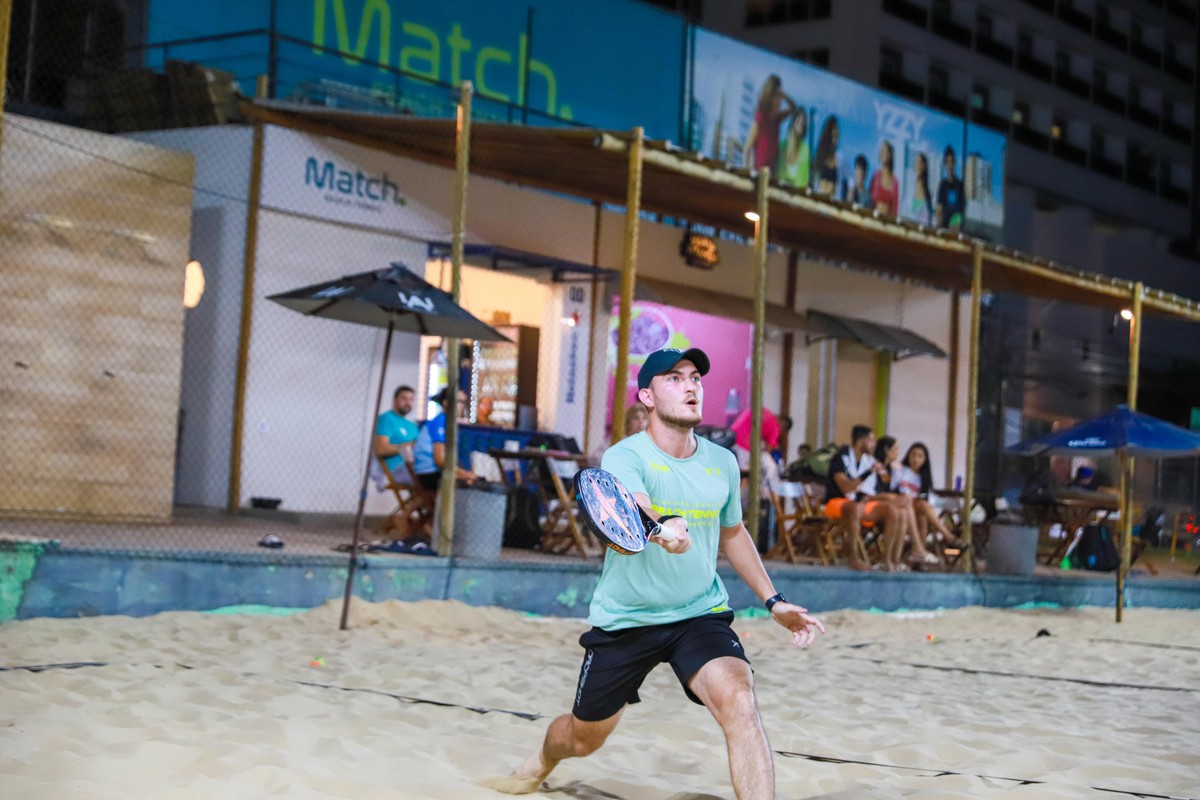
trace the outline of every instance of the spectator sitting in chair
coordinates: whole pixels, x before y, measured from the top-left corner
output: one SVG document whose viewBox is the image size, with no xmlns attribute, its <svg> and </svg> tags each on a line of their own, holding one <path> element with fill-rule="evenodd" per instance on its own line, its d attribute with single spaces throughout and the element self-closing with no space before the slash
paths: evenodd
<svg viewBox="0 0 1200 800">
<path fill-rule="evenodd" d="M 1067 484 L 1066 489 L 1099 492 L 1116 493 L 1110 478 L 1093 467 L 1085 464 L 1077 468 L 1073 479 Z"/>
<path fill-rule="evenodd" d="M 911 544 L 911 561 L 916 566 L 937 564 L 940 560 L 926 549 L 925 540 L 929 518 L 942 527 L 933 509 L 915 496 L 900 490 L 898 477 L 902 468 L 898 461 L 899 445 L 895 437 L 885 436 L 878 439 L 875 451 L 876 462 L 884 469 L 878 475 L 876 486 L 876 499 L 895 505 L 902 516 L 903 526 L 890 526 L 884 529 L 883 547 L 885 551 L 885 563 L 896 569 L 904 569 L 901 562 L 905 541 Z"/>
<path fill-rule="evenodd" d="M 885 528 L 892 526 L 893 534 L 906 532 L 907 528 L 903 511 L 897 506 L 874 498 L 877 480 L 887 470 L 872 456 L 876 445 L 874 431 L 867 425 L 856 425 L 852 428 L 851 445 L 840 447 L 831 460 L 826 481 L 827 498 L 824 511 L 829 518 L 841 520 L 848 543 L 847 561 L 851 569 L 868 570 L 869 564 L 864 560 L 861 527 L 862 521 L 870 521 Z M 891 554 L 884 547 L 885 567 L 889 571 L 897 568 L 891 561 Z"/>
<path fill-rule="evenodd" d="M 446 461 L 446 416 L 444 410 L 450 389 L 444 388 L 431 399 L 443 410 L 421 426 L 414 449 L 414 469 L 417 478 L 426 489 L 437 493 Z M 474 480 L 475 476 L 472 472 L 455 465 L 455 478 L 462 480 Z M 461 389 L 457 394 L 457 402 L 460 408 L 467 403 L 467 395 Z"/>
<path fill-rule="evenodd" d="M 406 417 L 413 409 L 415 393 L 412 387 L 402 384 L 394 392 L 392 409 L 386 411 L 379 416 L 376 427 L 374 442 L 374 455 L 385 460 L 388 470 L 403 481 L 406 477 L 403 471 L 404 459 L 412 457 L 412 443 L 418 438 L 419 426 Z"/>
<path fill-rule="evenodd" d="M 928 498 L 933 484 L 932 472 L 927 446 L 921 442 L 915 442 L 908 449 L 902 461 L 892 466 L 891 477 L 893 490 L 899 493 L 913 498 L 913 506 L 916 513 L 922 540 L 927 536 L 931 528 L 946 545 L 953 547 L 961 547 L 962 543 L 959 538 L 947 528 Z"/>
</svg>

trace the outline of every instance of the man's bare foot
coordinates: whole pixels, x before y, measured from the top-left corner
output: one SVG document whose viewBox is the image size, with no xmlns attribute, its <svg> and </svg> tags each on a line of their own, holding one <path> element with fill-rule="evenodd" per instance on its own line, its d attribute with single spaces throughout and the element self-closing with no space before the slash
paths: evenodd
<svg viewBox="0 0 1200 800">
<path fill-rule="evenodd" d="M 553 769 L 553 766 L 547 766 L 542 757 L 542 749 L 539 748 L 509 776 L 494 776 L 481 779 L 480 783 L 485 786 L 504 793 L 513 794 L 529 794 L 537 791 Z"/>
<path fill-rule="evenodd" d="M 541 778 L 519 778 L 511 776 L 488 776 L 479 780 L 480 785 L 503 793 L 517 795 L 537 792 L 543 782 Z"/>
</svg>

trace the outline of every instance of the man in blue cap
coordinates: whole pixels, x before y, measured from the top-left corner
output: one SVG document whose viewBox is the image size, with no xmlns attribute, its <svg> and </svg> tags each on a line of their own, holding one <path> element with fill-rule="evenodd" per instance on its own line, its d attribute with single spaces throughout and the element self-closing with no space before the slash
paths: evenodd
<svg viewBox="0 0 1200 800">
<path fill-rule="evenodd" d="M 638 373 L 638 398 L 650 412 L 648 428 L 621 441 L 606 452 L 601 465 L 622 481 L 645 511 L 676 534 L 675 540 L 652 539 L 657 545 L 630 557 L 609 551 L 590 606 L 591 629 L 579 638 L 585 652 L 572 711 L 553 720 L 540 748 L 507 778 L 489 781 L 489 786 L 513 793 L 535 792 L 561 759 L 594 753 L 613 731 L 627 706 L 640 701 L 638 690 L 649 672 L 660 663 L 669 661 L 688 699 L 707 707 L 726 735 L 733 789 L 740 800 L 775 797 L 771 751 L 758 714 L 750 665 L 731 623 L 734 617 L 715 564 L 721 548 L 737 573 L 763 602 L 774 620 L 792 632 L 794 645 L 806 648 L 823 628 L 820 621 L 776 591 L 742 522 L 739 470 L 733 453 L 693 433 L 701 418 L 703 395 L 701 377 L 711 369 L 708 357 L 700 349 L 662 349 L 649 355 Z"/>
</svg>

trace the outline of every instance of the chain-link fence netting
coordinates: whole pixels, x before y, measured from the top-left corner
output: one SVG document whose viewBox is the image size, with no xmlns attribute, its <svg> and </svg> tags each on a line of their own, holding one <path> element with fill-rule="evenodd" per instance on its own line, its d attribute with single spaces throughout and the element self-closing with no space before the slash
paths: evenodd
<svg viewBox="0 0 1200 800">
<path fill-rule="evenodd" d="M 625 223 L 621 209 L 472 176 L 460 303 L 506 340 L 447 339 L 300 314 L 268 299 L 274 294 L 400 264 L 448 290 L 454 172 L 385 151 L 240 119 L 238 100 L 261 75 L 289 75 L 269 88 L 275 97 L 329 108 L 436 117 L 452 117 L 458 98 L 452 87 L 377 60 L 370 84 L 343 81 L 337 70 L 304 72 L 315 43 L 247 30 L 215 60 L 189 60 L 210 41 L 184 39 L 93 58 L 15 76 L 24 102 L 59 103 L 66 125 L 8 111 L 2 127 L 0 329 L 7 378 L 0 402 L 6 425 L 0 475 L 0 505 L 5 533 L 80 548 L 113 548 L 145 554 L 224 553 L 267 561 L 348 552 L 365 476 L 362 550 L 381 555 L 598 563 L 603 550 L 574 515 L 572 478 L 581 465 L 600 461 L 616 405 L 636 421 L 636 372 L 648 352 L 663 346 L 702 347 L 718 364 L 707 378 L 702 435 L 734 450 L 749 474 L 752 233 L 711 231 L 722 267 L 702 274 L 679 262 L 683 221 L 645 214 L 627 375 L 616 376 L 615 305 Z M 965 503 L 969 306 L 950 294 L 771 251 L 767 294 L 771 308 L 763 361 L 763 486 L 744 489 L 745 514 L 757 515 L 760 550 L 780 563 L 844 564 L 859 555 L 824 502 L 842 491 L 832 473 L 877 459 L 876 490 L 915 494 L 892 516 L 911 533 L 897 546 L 864 525 L 865 558 L 884 566 L 956 567 L 954 543 L 967 513 L 983 524 L 1017 511 L 1032 466 L 1004 455 L 1006 447 L 1050 426 L 1028 408 L 1072 408 L 1080 419 L 1099 409 L 1057 395 L 1085 389 L 1067 368 L 1090 364 L 1092 401 L 1120 396 L 1127 349 L 1095 311 L 1076 321 L 1059 306 L 1045 320 L 1005 319 L 989 305 L 988 324 L 998 338 L 983 354 L 977 503 Z M 1138 519 L 1161 507 L 1165 530 L 1196 500 L 1198 472 L 1193 460 L 1137 464 Z M 442 409 L 434 400 L 454 376 L 462 392 L 453 537 L 438 530 L 436 473 L 448 474 L 456 460 L 444 451 Z M 551 117 L 514 103 L 485 98 L 475 103 L 475 118 L 545 125 Z M 874 440 L 852 456 L 855 426 L 869 427 Z M 1051 463 L 1065 485 L 1082 462 Z M 369 54 L 335 51 L 338 62 L 363 62 Z M 540 105 L 554 106 L 548 81 Z"/>
</svg>

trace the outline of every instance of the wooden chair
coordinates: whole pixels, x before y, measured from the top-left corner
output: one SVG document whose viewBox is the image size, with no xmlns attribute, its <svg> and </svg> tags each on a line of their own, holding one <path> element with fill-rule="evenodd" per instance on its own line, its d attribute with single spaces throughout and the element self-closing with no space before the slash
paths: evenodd
<svg viewBox="0 0 1200 800">
<path fill-rule="evenodd" d="M 378 457 L 377 461 L 386 484 L 386 489 L 394 494 L 397 504 L 395 508 L 377 529 L 377 533 L 383 535 L 392 530 L 400 531 L 402 538 L 406 538 L 415 533 L 423 533 L 428 536 L 432 534 L 432 526 L 436 497 L 434 493 L 424 487 L 417 478 L 411 460 L 405 459 L 403 478 L 394 474 L 389 468 L 385 457 Z"/>
<path fill-rule="evenodd" d="M 877 548 L 881 533 L 873 521 L 860 521 L 860 537 L 856 541 L 849 536 L 843 521 L 839 519 L 830 519 L 821 534 L 823 548 L 833 564 L 838 560 L 851 560 L 851 550 L 858 561 L 868 564 L 872 563 L 868 551 L 869 545 Z"/>
<path fill-rule="evenodd" d="M 831 565 L 834 556 L 825 547 L 826 531 L 831 522 L 818 511 L 800 483 L 786 481 L 779 484 L 779 492 L 770 491 L 770 498 L 774 508 L 778 535 L 775 544 L 767 554 L 766 558 L 786 558 L 791 564 L 801 563 Z"/>
<path fill-rule="evenodd" d="M 575 547 L 583 558 L 589 557 L 588 538 L 585 534 L 586 528 L 578 521 L 578 508 L 573 499 L 573 482 L 575 476 L 586 463 L 586 456 L 547 457 L 544 462 L 547 468 L 549 485 L 544 487 L 543 495 L 545 503 L 546 517 L 543 523 L 543 548 L 549 552 L 564 553 Z"/>
</svg>

